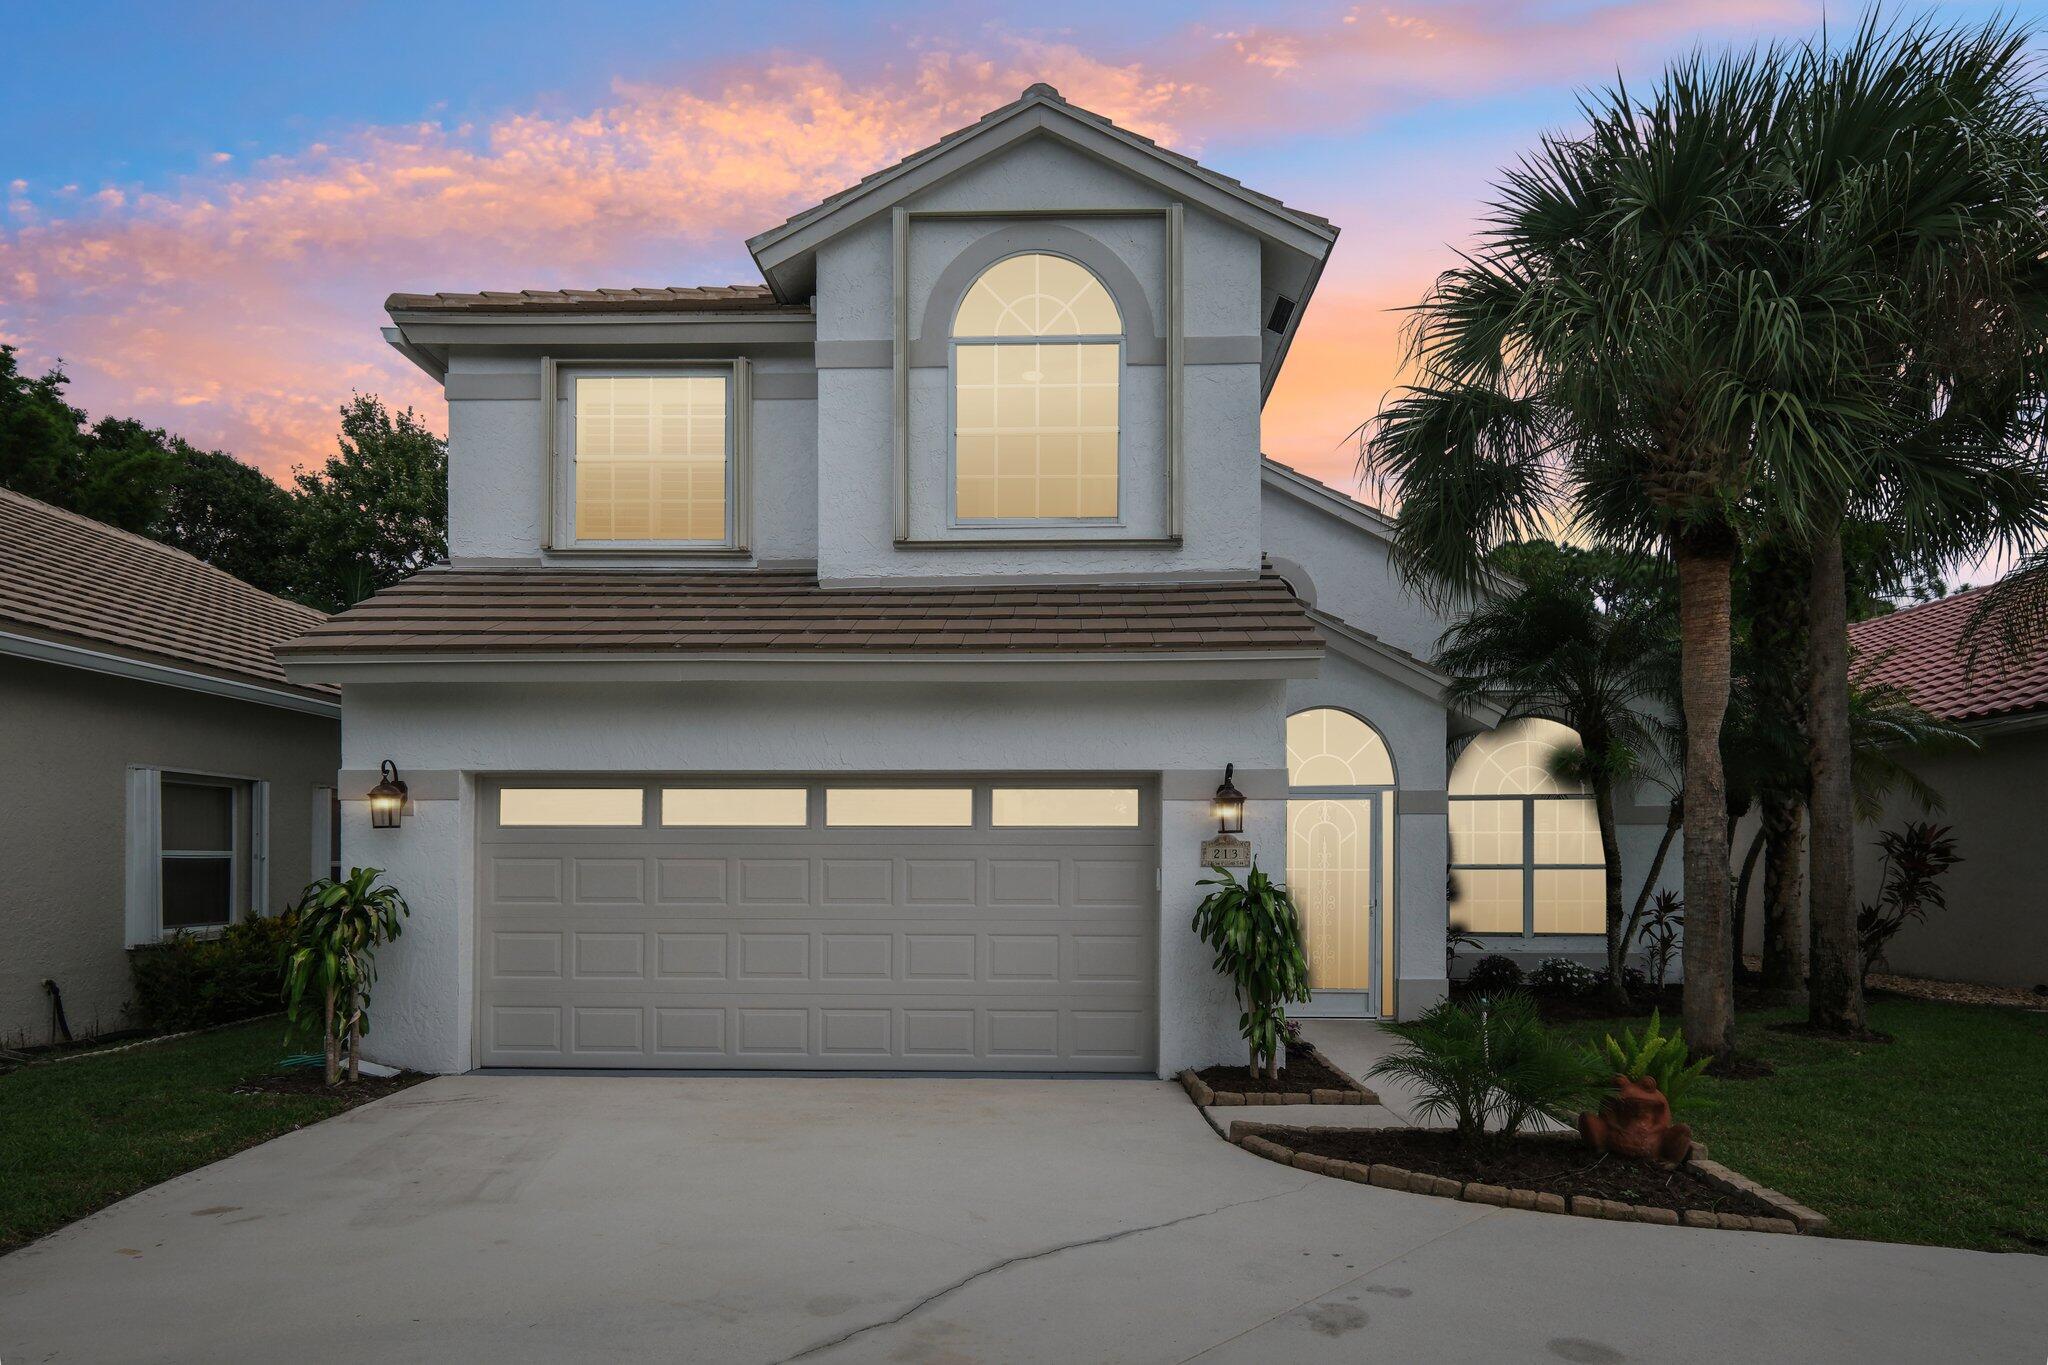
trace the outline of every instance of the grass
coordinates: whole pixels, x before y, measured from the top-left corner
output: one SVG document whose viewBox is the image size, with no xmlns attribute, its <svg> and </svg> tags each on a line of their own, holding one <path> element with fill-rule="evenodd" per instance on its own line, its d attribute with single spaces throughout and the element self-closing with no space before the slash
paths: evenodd
<svg viewBox="0 0 2048 1365">
<path fill-rule="evenodd" d="M 1776 1074 L 1746 1081 L 1703 1077 L 1684 1115 L 1717 1160 L 1828 1215 L 1843 1236 L 2001 1251 L 2048 1251 L 2048 1013 L 1877 996 L 1870 1002 L 1870 1024 L 1894 1037 L 1892 1044 L 1842 1044 L 1771 1031 L 1768 1024 L 1804 1017 L 1792 1011 L 1744 1012 L 1737 1019 L 1737 1051 L 1772 1062 Z M 1563 1024 L 1562 1031 L 1589 1044 L 1630 1022 Z"/>
<path fill-rule="evenodd" d="M 274 1018 L 109 1055 L 26 1067 L 0 1078 L 0 1254 L 13 1249 L 145 1188 L 347 1109 L 361 1100 L 317 1095 L 235 1095 L 231 1088 L 244 1080 L 274 1070 L 285 1052 L 282 1021 Z"/>
</svg>

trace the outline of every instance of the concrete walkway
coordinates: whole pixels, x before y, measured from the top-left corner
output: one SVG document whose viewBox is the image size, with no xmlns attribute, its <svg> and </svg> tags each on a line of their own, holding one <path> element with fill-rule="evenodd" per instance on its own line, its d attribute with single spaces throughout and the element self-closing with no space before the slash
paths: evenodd
<svg viewBox="0 0 2048 1365">
<path fill-rule="evenodd" d="M 2040 1360 L 2048 1335 L 2048 1259 L 1623 1224 L 1496 1210 L 1309 1176 L 1220 1143 L 1175 1084 L 1161 1082 L 476 1076 L 440 1079 L 176 1179 L 0 1260 L 0 1361 L 689 1361 L 1415 1361 Z"/>
</svg>

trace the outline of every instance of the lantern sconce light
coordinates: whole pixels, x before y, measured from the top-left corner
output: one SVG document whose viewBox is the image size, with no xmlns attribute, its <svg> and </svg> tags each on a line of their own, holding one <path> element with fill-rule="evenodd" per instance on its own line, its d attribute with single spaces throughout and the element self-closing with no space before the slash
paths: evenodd
<svg viewBox="0 0 2048 1365">
<path fill-rule="evenodd" d="M 1212 812 L 1218 820 L 1218 834 L 1223 835 L 1241 834 L 1244 828 L 1245 795 L 1233 786 L 1234 764 L 1228 764 L 1224 779 L 1217 789 L 1212 802 Z"/>
<path fill-rule="evenodd" d="M 397 828 L 400 824 L 408 793 L 407 784 L 400 779 L 394 762 L 387 759 L 381 765 L 381 780 L 368 793 L 372 827 L 379 829 Z"/>
</svg>

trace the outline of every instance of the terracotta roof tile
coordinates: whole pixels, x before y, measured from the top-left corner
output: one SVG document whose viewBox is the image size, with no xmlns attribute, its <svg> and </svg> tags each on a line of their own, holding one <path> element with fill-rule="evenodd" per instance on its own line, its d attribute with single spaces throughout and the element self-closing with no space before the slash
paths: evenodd
<svg viewBox="0 0 2048 1365">
<path fill-rule="evenodd" d="M 1984 649 L 1973 668 L 1961 646 L 1963 632 L 1982 599 L 1982 588 L 1853 624 L 1849 631 L 1854 673 L 1859 680 L 1888 683 L 1903 689 L 1920 708 L 1939 718 L 1953 722 L 1974 721 L 2048 710 L 2048 652 L 2017 665 L 2001 661 L 1994 646 Z"/>
<path fill-rule="evenodd" d="M 1319 652 L 1323 641 L 1288 585 L 1271 573 L 1247 582 L 973 588 L 930 586 L 877 589 L 827 589 L 807 572 L 716 573 L 585 570 L 439 568 L 416 576 L 320 624 L 282 648 L 285 655 L 328 656 L 620 653 L 659 655 L 740 653 L 929 654 L 1063 652 L 1149 654 L 1196 651 Z"/>
<path fill-rule="evenodd" d="M 386 312 L 434 312 L 472 314 L 539 314 L 649 312 L 769 312 L 809 314 L 808 304 L 786 304 L 776 300 L 765 285 L 741 284 L 718 286 L 675 286 L 652 288 L 486 291 L 474 293 L 395 293 L 386 298 Z"/>
<path fill-rule="evenodd" d="M 296 637 L 326 619 L 320 612 L 266 593 L 178 550 L 6 490 L 0 490 L 0 629 L 310 695 L 333 697 L 334 688 L 290 684 L 273 656 L 273 646 Z"/>
</svg>

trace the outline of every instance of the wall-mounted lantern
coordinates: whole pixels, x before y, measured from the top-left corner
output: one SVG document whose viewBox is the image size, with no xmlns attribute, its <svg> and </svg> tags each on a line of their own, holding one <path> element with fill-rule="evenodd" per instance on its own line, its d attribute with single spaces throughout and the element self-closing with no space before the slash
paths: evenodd
<svg viewBox="0 0 2048 1365">
<path fill-rule="evenodd" d="M 400 825 L 408 791 L 407 784 L 400 780 L 394 761 L 384 760 L 381 766 L 381 781 L 369 790 L 368 796 L 372 827 L 379 829 L 396 828 Z"/>
<path fill-rule="evenodd" d="M 1241 834 L 1244 828 L 1245 796 L 1233 786 L 1234 764 L 1228 764 L 1223 782 L 1217 789 L 1212 802 L 1212 812 L 1218 820 L 1218 833 L 1224 835 Z"/>
</svg>

